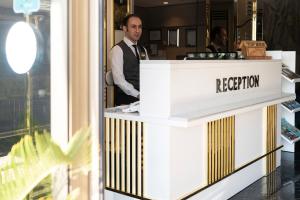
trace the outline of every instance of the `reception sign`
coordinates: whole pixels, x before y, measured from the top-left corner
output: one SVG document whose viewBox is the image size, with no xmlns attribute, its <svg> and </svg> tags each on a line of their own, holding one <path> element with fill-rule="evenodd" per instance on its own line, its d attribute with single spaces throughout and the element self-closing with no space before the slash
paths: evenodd
<svg viewBox="0 0 300 200">
<path fill-rule="evenodd" d="M 191 112 L 199 110 L 211 109 L 231 104 L 235 105 L 252 99 L 253 104 L 263 101 L 266 101 L 271 98 L 276 98 L 281 96 L 281 60 L 227 60 L 223 61 L 219 60 L 187 60 L 185 61 L 145 61 L 141 62 L 141 81 L 140 85 L 141 89 L 141 113 L 145 110 L 153 115 L 168 116 Z"/>
</svg>

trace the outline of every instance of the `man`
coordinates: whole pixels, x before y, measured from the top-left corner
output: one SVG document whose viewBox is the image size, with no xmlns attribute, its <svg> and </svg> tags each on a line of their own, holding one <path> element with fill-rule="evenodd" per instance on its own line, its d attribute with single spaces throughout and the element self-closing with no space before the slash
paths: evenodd
<svg viewBox="0 0 300 200">
<path fill-rule="evenodd" d="M 112 73 L 115 86 L 115 104 L 117 105 L 128 104 L 139 100 L 139 91 L 140 87 L 139 82 L 139 64 L 141 59 L 149 59 L 145 48 L 138 44 L 138 40 L 140 39 L 142 32 L 142 22 L 140 17 L 134 14 L 129 14 L 124 19 L 122 28 L 125 35 L 122 41 L 113 47 L 110 53 L 109 59 L 109 63 L 112 69 Z"/>
<path fill-rule="evenodd" d="M 207 52 L 211 52 L 215 53 L 220 52 L 226 52 L 227 50 L 227 32 L 224 27 L 218 26 L 216 28 L 215 26 L 211 32 L 210 37 L 210 39 L 211 41 L 209 46 L 206 47 Z"/>
</svg>

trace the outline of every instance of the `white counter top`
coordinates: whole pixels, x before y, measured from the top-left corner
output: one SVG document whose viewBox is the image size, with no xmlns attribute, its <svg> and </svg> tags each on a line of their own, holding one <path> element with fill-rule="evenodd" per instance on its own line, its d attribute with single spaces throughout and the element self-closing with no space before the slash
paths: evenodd
<svg viewBox="0 0 300 200">
<path fill-rule="evenodd" d="M 143 64 L 180 64 L 184 64 L 184 65 L 189 64 L 202 63 L 200 64 L 207 63 L 219 63 L 217 64 L 224 63 L 244 63 L 267 62 L 281 62 L 281 59 L 264 60 L 262 59 L 260 60 L 141 60 L 140 63 Z"/>
<path fill-rule="evenodd" d="M 286 101 L 293 100 L 296 98 L 295 94 L 290 94 L 282 93 L 281 97 L 271 97 L 252 100 L 243 101 L 238 103 L 230 104 L 224 106 L 211 108 L 212 109 L 205 109 L 183 114 L 177 115 L 172 116 L 168 118 L 162 118 L 147 116 L 142 116 L 138 113 L 132 113 L 112 112 L 111 109 L 107 109 L 104 115 L 105 117 L 137 121 L 141 121 L 149 123 L 163 124 L 178 127 L 189 127 L 198 126 L 203 123 L 214 120 L 246 112 L 268 106 L 281 103 Z"/>
</svg>

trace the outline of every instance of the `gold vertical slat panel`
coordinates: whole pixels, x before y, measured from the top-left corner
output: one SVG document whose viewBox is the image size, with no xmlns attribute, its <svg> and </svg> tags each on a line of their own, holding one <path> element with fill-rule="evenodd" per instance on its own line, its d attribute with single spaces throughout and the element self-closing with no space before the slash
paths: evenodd
<svg viewBox="0 0 300 200">
<path fill-rule="evenodd" d="M 218 180 L 219 179 L 218 172 L 219 167 L 218 164 L 218 156 L 219 158 L 218 151 L 218 141 L 219 143 L 218 136 L 218 121 L 215 121 L 215 134 L 214 132 L 215 138 L 215 148 L 214 146 L 215 150 L 215 180 Z"/>
<path fill-rule="evenodd" d="M 235 123 L 235 116 L 225 118 L 221 119 L 210 122 L 208 122 L 207 127 L 208 136 L 207 143 L 208 141 L 207 149 L 208 147 L 207 163 L 208 161 L 207 168 L 208 166 L 207 173 L 207 181 L 209 185 L 221 179 L 225 176 L 234 171 L 234 159 L 235 153 L 234 155 L 235 143 L 235 127 L 234 129 Z"/>
<path fill-rule="evenodd" d="M 267 147 L 266 151 L 268 152 L 272 151 L 276 148 L 277 140 L 277 116 L 277 105 L 271 105 L 273 106 L 268 106 L 266 110 L 267 114 L 266 113 L 267 119 L 267 123 L 266 121 L 267 127 L 267 132 L 266 137 L 267 137 L 266 141 L 267 141 L 266 147 Z M 273 172 L 276 168 L 276 152 L 272 152 L 274 153 L 269 154 L 266 159 L 266 168 L 267 174 L 269 174 Z"/>
<path fill-rule="evenodd" d="M 231 157 L 232 153 L 231 155 L 232 149 L 232 142 L 231 144 L 232 130 L 231 123 L 232 119 L 233 118 L 229 117 L 228 122 L 228 128 L 229 126 L 228 131 L 229 129 L 228 136 L 229 134 L 228 141 L 228 147 L 229 145 L 228 154 L 229 158 L 228 161 L 229 173 L 232 169 L 231 165 L 232 161 L 231 163 L 232 159 L 232 155 Z"/>
<path fill-rule="evenodd" d="M 109 141 L 110 135 L 110 120 L 109 118 L 105 118 L 105 139 L 106 151 L 105 155 L 106 155 L 105 159 L 106 165 L 106 187 L 110 187 L 110 171 L 109 173 L 110 169 L 110 139 Z"/>
<path fill-rule="evenodd" d="M 125 120 L 121 120 L 121 191 L 124 192 L 125 192 L 125 151 L 126 153 L 125 148 Z"/>
<path fill-rule="evenodd" d="M 271 152 L 272 150 L 273 134 L 273 118 L 272 120 L 273 113 L 273 109 L 271 106 L 269 111 L 270 123 L 270 129 L 269 133 L 270 141 L 269 146 L 270 144 L 269 149 Z M 272 160 L 273 154 L 270 154 L 270 165 L 269 163 L 270 167 L 270 173 L 272 169 Z"/>
<path fill-rule="evenodd" d="M 213 140 L 214 138 L 212 132 L 213 134 L 213 125 L 212 123 L 208 123 L 210 124 L 210 150 L 208 153 L 210 154 L 210 182 L 211 184 L 214 180 L 214 151 L 213 144 L 214 140 Z"/>
<path fill-rule="evenodd" d="M 142 123 L 140 122 L 138 122 L 137 135 L 137 195 L 140 196 L 142 195 L 142 178 L 141 180 L 142 174 L 142 170 L 141 172 L 142 166 Z"/>
<path fill-rule="evenodd" d="M 232 172 L 235 168 L 235 116 L 233 116 L 232 119 L 231 128 L 232 126 L 231 135 L 232 133 L 231 138 L 231 142 L 232 146 L 231 151 L 231 170 Z"/>
<path fill-rule="evenodd" d="M 143 134 L 145 130 L 144 123 L 142 122 L 109 118 L 105 118 L 105 156 L 106 168 L 105 172 L 106 182 L 106 187 L 112 189 L 132 195 L 139 197 L 143 197 L 143 170 L 143 152 Z"/>
<path fill-rule="evenodd" d="M 228 121 L 226 117 L 224 120 L 224 163 L 225 167 L 224 171 L 225 177 L 228 173 L 228 148 L 227 139 L 228 131 L 227 127 L 228 127 L 227 125 Z"/>
<path fill-rule="evenodd" d="M 271 151 L 270 150 L 270 129 L 271 125 L 270 118 L 270 107 L 268 107 L 267 110 L 267 152 Z M 270 171 L 270 156 L 267 156 L 267 172 L 269 175 Z"/>
<path fill-rule="evenodd" d="M 130 138 L 132 137 L 130 137 L 131 133 L 130 135 L 131 130 L 130 125 L 131 124 L 129 120 L 126 123 L 126 192 L 129 193 L 131 192 L 131 188 L 130 185 L 131 187 L 130 181 L 131 183 L 130 168 L 131 168 L 130 163 L 131 165 L 130 160 L 130 155 L 131 157 L 130 150 L 130 140 L 131 142 Z"/>
<path fill-rule="evenodd" d="M 277 191 L 277 178 L 278 174 L 276 174 L 276 171 L 271 172 L 266 178 L 267 180 L 267 197 L 270 197 L 275 194 L 273 193 Z"/>
<path fill-rule="evenodd" d="M 275 110 L 273 118 L 274 116 L 274 149 L 277 148 L 277 105 L 275 105 L 274 108 Z M 274 169 L 276 169 L 276 152 L 272 153 L 274 154 L 274 162 L 273 160 Z"/>
<path fill-rule="evenodd" d="M 217 147 L 217 151 L 218 159 L 217 161 L 218 165 L 218 174 L 217 172 L 218 176 L 218 181 L 221 177 L 221 120 L 217 120 L 218 131 L 217 134 L 218 140 Z"/>
<path fill-rule="evenodd" d="M 144 146 L 144 142 L 145 142 L 144 138 L 146 134 L 146 129 L 147 131 L 145 124 L 143 123 L 140 125 L 142 126 L 141 139 L 141 195 L 143 198 L 144 194 L 144 168 L 145 170 L 144 159 L 145 159 L 144 156 L 145 155 L 144 152 L 145 151 Z"/>
<path fill-rule="evenodd" d="M 217 129 L 218 131 L 217 127 L 217 123 L 216 120 L 213 124 L 214 128 L 214 130 L 212 134 L 213 134 L 214 140 L 214 144 L 213 142 L 214 148 L 213 146 L 214 152 L 214 173 L 213 171 L 214 175 L 214 181 L 218 180 L 217 179 L 217 168 L 218 170 L 217 161 L 217 157 L 218 159 L 217 152 L 218 152 L 217 149 Z"/>
<path fill-rule="evenodd" d="M 273 109 L 271 106 L 270 111 L 270 123 L 271 121 L 270 126 L 270 151 L 272 150 L 273 144 Z M 272 169 L 273 154 L 274 153 L 270 154 L 270 173 Z"/>
<path fill-rule="evenodd" d="M 275 149 L 276 147 L 276 140 L 277 142 L 276 137 L 276 125 L 275 127 L 276 123 L 275 119 L 276 113 L 276 107 L 272 108 L 274 109 L 273 112 L 273 143 L 272 148 Z M 272 161 L 273 165 L 273 169 L 276 169 L 276 152 L 273 152 L 273 163 Z"/>
<path fill-rule="evenodd" d="M 269 130 L 270 132 L 270 122 L 269 117 L 270 119 L 270 115 L 269 111 L 270 109 L 271 108 L 267 107 L 267 112 L 266 110 L 267 114 L 267 141 L 266 139 L 267 143 L 266 145 L 267 151 L 268 153 L 270 150 L 270 145 L 269 142 L 270 144 L 269 134 L 270 136 Z M 266 157 L 266 162 L 267 172 L 269 175 L 269 168 L 270 170 L 269 161 L 269 156 Z"/>
<path fill-rule="evenodd" d="M 136 169 L 137 165 L 136 164 L 136 146 L 136 122 L 133 121 L 132 124 L 132 128 L 131 147 L 131 176 L 132 181 L 131 184 L 132 190 L 132 194 L 136 194 Z"/>
<path fill-rule="evenodd" d="M 225 129 L 225 158 L 226 156 L 225 160 L 226 170 L 226 174 L 227 176 L 230 170 L 229 167 L 230 169 L 229 164 L 229 157 L 230 159 L 229 152 L 230 152 L 229 149 L 229 138 L 228 140 L 229 134 L 229 127 L 228 122 L 229 124 L 229 120 L 230 119 L 226 118 L 225 125 L 226 126 Z"/>
<path fill-rule="evenodd" d="M 224 162 L 224 176 L 228 175 L 227 174 L 228 168 L 228 164 L 227 160 L 228 162 L 227 148 L 228 144 L 227 146 L 227 118 L 224 118 L 223 125 L 224 125 L 223 129 L 224 129 L 223 146 L 224 144 L 223 148 Z"/>
<path fill-rule="evenodd" d="M 223 176 L 224 167 L 223 162 L 224 158 L 223 151 L 223 138 L 224 134 L 223 129 L 223 119 L 218 120 L 220 121 L 220 132 L 219 130 L 220 137 L 219 135 L 220 139 L 219 153 L 220 155 L 220 178 L 225 176 Z"/>
<path fill-rule="evenodd" d="M 220 122 L 220 166 L 221 164 L 220 171 L 220 177 L 224 177 L 224 167 L 225 169 L 224 162 L 224 153 L 223 155 L 224 151 L 224 136 L 225 134 L 223 128 L 223 123 L 224 119 L 221 119 Z"/>
<path fill-rule="evenodd" d="M 271 150 L 275 149 L 274 148 L 274 107 L 272 107 L 271 110 L 271 119 L 272 117 L 271 123 L 272 121 L 271 128 Z M 274 160 L 274 153 L 272 153 L 271 156 L 271 169 L 275 169 L 273 168 Z"/>
<path fill-rule="evenodd" d="M 115 188 L 115 119 L 111 119 L 111 123 L 110 121 L 111 129 L 110 127 L 111 133 L 110 131 L 111 137 L 111 187 L 114 188 Z"/>
<path fill-rule="evenodd" d="M 278 105 L 274 106 L 274 116 L 273 114 L 274 121 L 273 119 L 274 124 L 273 139 L 274 137 L 273 144 L 273 149 L 275 149 L 277 145 L 277 106 Z M 276 168 L 276 152 L 274 152 L 273 155 L 273 167 L 275 171 Z"/>
<path fill-rule="evenodd" d="M 212 180 L 211 171 L 212 166 L 211 163 L 211 123 L 208 123 L 208 148 L 207 161 L 208 159 L 207 166 L 208 173 L 207 177 L 208 183 L 209 185 L 212 181 L 211 178 Z"/>
<path fill-rule="evenodd" d="M 116 135 L 115 133 L 116 145 L 115 147 L 116 151 L 116 189 L 119 190 L 120 190 L 120 120 L 118 119 L 116 119 Z"/>
</svg>

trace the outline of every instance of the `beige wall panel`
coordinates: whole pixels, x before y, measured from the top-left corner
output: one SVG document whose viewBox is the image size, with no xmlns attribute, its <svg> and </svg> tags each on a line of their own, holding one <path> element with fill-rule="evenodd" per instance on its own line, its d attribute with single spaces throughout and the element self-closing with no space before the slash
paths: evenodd
<svg viewBox="0 0 300 200">
<path fill-rule="evenodd" d="M 75 131 L 89 124 L 89 80 L 89 1 L 73 0 L 69 2 L 69 117 L 69 130 L 70 130 L 69 134 L 70 136 L 75 133 Z M 80 188 L 80 195 L 77 199 L 89 199 L 89 181 L 88 176 L 76 174 L 71 173 L 70 182 L 70 189 L 71 191 L 76 188 Z"/>
</svg>

